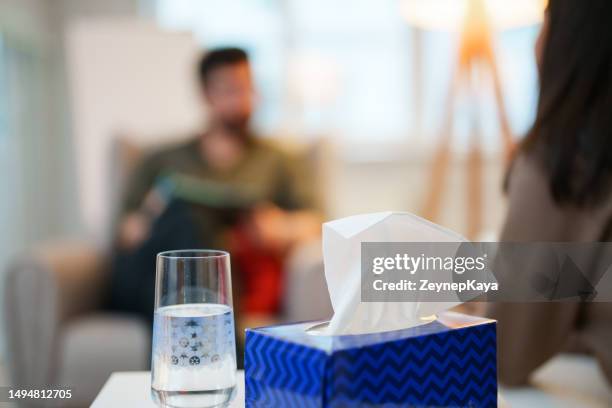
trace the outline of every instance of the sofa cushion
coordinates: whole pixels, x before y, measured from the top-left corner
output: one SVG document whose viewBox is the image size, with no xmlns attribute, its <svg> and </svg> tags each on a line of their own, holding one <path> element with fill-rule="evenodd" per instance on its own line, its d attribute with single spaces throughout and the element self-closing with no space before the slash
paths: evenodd
<svg viewBox="0 0 612 408">
<path fill-rule="evenodd" d="M 106 314 L 90 314 L 83 318 L 72 321 L 64 327 L 60 341 L 59 370 L 59 384 L 65 385 L 72 388 L 73 396 L 71 403 L 77 406 L 88 406 L 93 400 L 112 372 L 121 371 L 143 370 L 149 368 L 150 354 L 151 331 L 143 321 L 136 317 Z"/>
</svg>

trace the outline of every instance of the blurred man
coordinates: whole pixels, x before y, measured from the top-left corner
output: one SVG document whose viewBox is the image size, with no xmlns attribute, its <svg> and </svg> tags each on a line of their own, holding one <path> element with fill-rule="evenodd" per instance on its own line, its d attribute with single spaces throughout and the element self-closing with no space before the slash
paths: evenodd
<svg viewBox="0 0 612 408">
<path fill-rule="evenodd" d="M 249 128 L 255 100 L 252 78 L 247 54 L 239 48 L 225 48 L 211 51 L 201 59 L 198 69 L 200 90 L 209 120 L 208 128 L 186 142 L 156 152 L 145 159 L 135 173 L 127 189 L 118 226 L 116 252 L 110 300 L 112 308 L 139 314 L 148 320 L 152 319 L 156 252 L 168 250 L 198 248 L 230 249 L 234 271 L 234 286 L 238 288 L 235 305 L 243 315 L 274 315 L 279 311 L 282 291 L 282 257 L 297 242 L 320 236 L 320 220 L 313 210 L 315 204 L 313 183 L 305 166 L 298 160 L 254 136 Z"/>
</svg>

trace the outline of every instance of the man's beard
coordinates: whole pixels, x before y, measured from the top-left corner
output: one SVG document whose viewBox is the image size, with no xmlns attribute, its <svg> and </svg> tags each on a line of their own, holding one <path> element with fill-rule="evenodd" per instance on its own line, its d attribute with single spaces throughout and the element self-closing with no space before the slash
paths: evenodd
<svg viewBox="0 0 612 408">
<path fill-rule="evenodd" d="M 220 125 L 228 132 L 234 134 L 238 136 L 243 136 L 248 133 L 250 118 L 249 116 L 239 116 L 241 117 L 226 118 L 220 121 Z"/>
</svg>

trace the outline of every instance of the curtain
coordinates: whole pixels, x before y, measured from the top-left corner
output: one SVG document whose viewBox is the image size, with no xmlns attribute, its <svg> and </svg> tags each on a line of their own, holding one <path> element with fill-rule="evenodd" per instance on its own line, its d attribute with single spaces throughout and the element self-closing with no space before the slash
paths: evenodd
<svg viewBox="0 0 612 408">
<path fill-rule="evenodd" d="M 35 43 L 0 29 L 0 223 L 0 267 L 3 267 L 8 258 L 35 242 L 46 237 L 53 228 L 53 192 L 52 167 L 54 148 L 49 111 L 50 96 L 48 84 L 45 77 L 48 73 L 49 67 L 42 51 Z"/>
</svg>

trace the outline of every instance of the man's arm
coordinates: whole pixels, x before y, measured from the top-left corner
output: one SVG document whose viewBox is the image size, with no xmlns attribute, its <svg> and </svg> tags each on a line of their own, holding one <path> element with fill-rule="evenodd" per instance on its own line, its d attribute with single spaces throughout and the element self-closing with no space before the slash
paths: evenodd
<svg viewBox="0 0 612 408">
<path fill-rule="evenodd" d="M 129 178 L 121 205 L 117 223 L 116 241 L 119 247 L 126 249 L 133 248 L 140 244 L 148 235 L 152 218 L 152 214 L 146 208 L 153 206 L 144 206 L 145 201 L 154 201 L 151 191 L 159 172 L 158 160 L 155 156 L 151 156 L 144 159 Z"/>
</svg>

